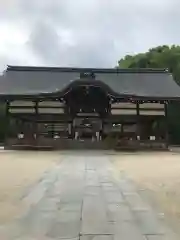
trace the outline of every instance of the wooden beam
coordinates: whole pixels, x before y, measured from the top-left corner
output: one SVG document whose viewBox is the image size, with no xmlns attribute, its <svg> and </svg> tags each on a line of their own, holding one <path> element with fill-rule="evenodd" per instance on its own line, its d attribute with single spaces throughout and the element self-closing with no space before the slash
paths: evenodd
<svg viewBox="0 0 180 240">
<path fill-rule="evenodd" d="M 114 115 L 136 115 L 137 114 L 136 109 L 137 108 L 133 109 L 111 109 L 111 114 Z"/>
<path fill-rule="evenodd" d="M 31 113 L 29 114 L 35 113 L 35 108 L 29 107 L 31 108 L 9 108 L 9 112 L 12 113 L 16 113 L 20 114 L 25 113 Z"/>
<path fill-rule="evenodd" d="M 40 101 L 39 103 L 39 107 L 51 107 L 49 108 L 54 107 L 59 107 L 57 108 L 61 107 L 65 107 L 65 104 L 59 101 Z"/>
<path fill-rule="evenodd" d="M 14 100 L 16 101 L 11 101 L 10 106 L 11 107 L 34 107 L 34 102 L 32 101 L 28 101 Z"/>
<path fill-rule="evenodd" d="M 153 116 L 165 116 L 165 111 L 163 110 L 157 110 L 159 111 L 155 110 L 149 110 L 151 109 L 146 110 L 142 110 L 140 109 L 139 113 L 140 115 Z"/>
<path fill-rule="evenodd" d="M 62 108 L 53 108 L 47 107 L 49 108 L 44 108 L 38 107 L 38 110 L 39 114 L 60 114 L 64 113 L 64 109 Z"/>
<path fill-rule="evenodd" d="M 158 103 L 141 103 L 140 105 L 139 103 L 139 108 L 142 109 L 164 109 L 164 104 Z"/>
<path fill-rule="evenodd" d="M 136 104 L 135 103 L 123 102 L 118 102 L 120 103 L 111 104 L 111 109 L 117 109 L 115 108 L 120 109 L 136 109 Z"/>
</svg>

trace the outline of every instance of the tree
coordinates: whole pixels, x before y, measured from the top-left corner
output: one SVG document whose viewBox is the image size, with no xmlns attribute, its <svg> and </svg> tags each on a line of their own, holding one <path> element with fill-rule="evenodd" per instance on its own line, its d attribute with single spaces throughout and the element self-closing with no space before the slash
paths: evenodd
<svg viewBox="0 0 180 240">
<path fill-rule="evenodd" d="M 172 73 L 175 80 L 179 85 L 180 83 L 180 46 L 172 45 L 173 46 L 162 45 L 164 46 L 159 46 L 151 49 L 147 52 L 134 55 L 128 55 L 118 61 L 118 67 L 121 68 L 163 68 L 167 69 Z M 169 105 L 168 110 L 168 123 L 169 127 L 170 139 L 173 143 L 180 143 L 180 103 L 173 103 Z"/>
</svg>

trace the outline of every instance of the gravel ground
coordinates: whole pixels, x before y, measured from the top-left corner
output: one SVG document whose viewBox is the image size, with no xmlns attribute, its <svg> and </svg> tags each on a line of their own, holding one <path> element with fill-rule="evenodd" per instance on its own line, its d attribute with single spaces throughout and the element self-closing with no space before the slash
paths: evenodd
<svg viewBox="0 0 180 240">
<path fill-rule="evenodd" d="M 160 212 L 161 216 L 165 218 L 174 230 L 180 234 L 180 184 L 180 153 L 171 151 L 173 152 L 143 153 L 136 153 L 130 154 L 126 153 L 122 153 L 112 158 L 116 166 L 120 171 L 124 171 L 137 185 L 142 195 Z"/>
<path fill-rule="evenodd" d="M 60 160 L 60 156 L 59 153 L 43 152 L 27 152 L 5 151 L 1 150 L 0 153 L 0 224 L 3 224 L 11 220 L 15 217 L 20 214 L 20 212 L 25 210 L 26 206 L 22 205 L 21 199 L 27 192 L 41 177 L 46 170 L 52 167 L 56 164 L 56 162 Z"/>
</svg>

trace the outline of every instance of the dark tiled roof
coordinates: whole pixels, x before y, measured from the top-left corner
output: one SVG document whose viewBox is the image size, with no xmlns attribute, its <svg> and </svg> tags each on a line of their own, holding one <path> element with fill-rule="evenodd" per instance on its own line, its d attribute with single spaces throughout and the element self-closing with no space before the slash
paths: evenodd
<svg viewBox="0 0 180 240">
<path fill-rule="evenodd" d="M 155 68 L 157 69 L 146 68 L 132 69 L 134 68 L 129 69 L 113 68 L 84 68 L 66 67 L 47 67 L 29 66 L 12 66 L 8 65 L 7 70 L 8 71 L 48 71 L 55 72 L 53 71 L 62 72 L 85 72 L 104 73 L 143 73 L 150 73 L 154 72 L 159 73 L 166 72 L 169 71 L 165 69 L 161 69 Z"/>
<path fill-rule="evenodd" d="M 166 69 L 120 69 L 116 68 L 112 69 L 100 69 L 78 68 L 33 67 L 9 66 L 4 74 L 4 75 L 0 77 L 0 96 L 21 95 L 26 95 L 24 96 L 33 95 L 50 94 L 58 92 L 62 93 L 77 80 L 80 78 L 80 73 L 94 73 L 96 80 L 90 80 L 95 84 L 101 82 L 107 87 L 108 93 L 117 97 L 123 96 L 142 97 L 156 99 L 176 99 L 180 98 L 180 88 L 173 79 L 171 74 Z M 81 83 L 85 82 L 88 80 L 82 79 Z"/>
</svg>

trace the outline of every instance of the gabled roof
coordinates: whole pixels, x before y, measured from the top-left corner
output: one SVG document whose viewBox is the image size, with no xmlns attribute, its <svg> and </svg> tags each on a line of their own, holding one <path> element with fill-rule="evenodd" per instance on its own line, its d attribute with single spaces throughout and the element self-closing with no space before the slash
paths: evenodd
<svg viewBox="0 0 180 240">
<path fill-rule="evenodd" d="M 0 78 L 0 96 L 30 96 L 34 95 L 37 96 L 45 94 L 49 95 L 57 93 L 62 95 L 77 82 L 82 85 L 83 84 L 97 85 L 101 84 L 107 89 L 107 93 L 115 97 L 131 97 L 138 98 L 161 99 L 165 100 L 168 99 L 180 99 L 180 88 L 173 79 L 172 75 L 165 69 L 120 69 L 116 68 L 112 69 L 78 68 L 66 68 L 44 67 L 34 67 L 12 66 L 8 66 L 8 68 Z M 80 73 L 94 73 L 95 79 L 80 78 Z"/>
</svg>

